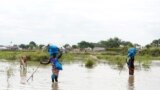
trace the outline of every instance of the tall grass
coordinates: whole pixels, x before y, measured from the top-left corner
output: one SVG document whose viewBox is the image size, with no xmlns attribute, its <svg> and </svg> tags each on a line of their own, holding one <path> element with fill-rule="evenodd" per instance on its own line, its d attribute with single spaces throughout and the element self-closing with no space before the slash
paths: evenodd
<svg viewBox="0 0 160 90">
<path fill-rule="evenodd" d="M 34 51 L 36 52 L 30 51 L 1 51 L 0 54 L 0 59 L 13 60 L 19 59 L 20 57 L 25 55 L 29 56 L 31 61 L 37 61 L 45 59 L 48 59 L 48 56 L 46 52 Z"/>
<path fill-rule="evenodd" d="M 126 62 L 126 57 L 127 59 L 126 55 L 108 55 L 108 53 L 65 53 L 67 54 L 63 54 L 61 59 L 59 59 L 65 62 L 68 62 L 76 60 L 81 60 L 86 62 L 87 60 L 92 60 L 92 59 L 94 60 L 95 58 L 89 56 L 93 56 L 97 58 L 95 61 L 100 60 L 104 60 L 110 63 L 111 64 L 113 64 L 124 65 L 122 64 Z M 24 55 L 28 55 L 29 56 L 31 61 L 34 61 L 45 60 L 49 59 L 49 56 L 47 52 L 37 51 L 0 51 L 0 59 L 12 60 L 16 60 L 20 58 L 20 57 Z M 154 56 L 146 54 L 143 54 L 142 56 L 142 52 L 141 54 L 137 55 L 136 54 L 135 61 L 142 62 L 140 61 L 151 60 L 160 60 L 160 56 Z M 89 62 L 91 61 L 87 61 Z"/>
</svg>

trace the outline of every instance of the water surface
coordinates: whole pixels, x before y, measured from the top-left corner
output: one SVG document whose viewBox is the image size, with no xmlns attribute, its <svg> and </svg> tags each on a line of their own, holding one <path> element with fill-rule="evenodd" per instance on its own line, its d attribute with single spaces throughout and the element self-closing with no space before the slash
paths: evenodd
<svg viewBox="0 0 160 90">
<path fill-rule="evenodd" d="M 159 90 L 160 86 L 160 62 L 158 61 L 152 61 L 148 66 L 136 63 L 136 67 L 135 74 L 134 76 L 129 76 L 128 74 L 128 70 L 126 65 L 121 69 L 116 66 L 118 65 L 110 65 L 107 63 L 101 63 L 97 64 L 94 68 L 90 69 L 86 68 L 81 62 L 72 63 L 68 64 L 63 64 L 63 71 L 60 72 L 59 78 L 59 82 L 57 83 L 52 83 L 51 80 L 51 66 L 49 65 L 41 65 L 31 79 L 27 82 L 27 80 L 40 63 L 29 63 L 29 65 L 26 72 L 19 69 L 19 62 L 15 62 L 1 61 L 0 64 L 0 90 Z"/>
</svg>

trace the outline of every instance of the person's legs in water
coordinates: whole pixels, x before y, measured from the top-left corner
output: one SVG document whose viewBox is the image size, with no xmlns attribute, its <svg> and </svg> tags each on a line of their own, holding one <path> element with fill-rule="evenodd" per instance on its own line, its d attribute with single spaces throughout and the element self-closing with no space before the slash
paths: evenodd
<svg viewBox="0 0 160 90">
<path fill-rule="evenodd" d="M 53 74 L 52 73 L 51 79 L 52 77 L 52 82 L 55 82 L 53 81 L 58 82 L 58 76 Z"/>
<path fill-rule="evenodd" d="M 134 57 L 131 57 L 128 63 L 129 73 L 129 75 L 134 75 Z"/>
<path fill-rule="evenodd" d="M 134 68 L 133 67 L 129 67 L 129 75 L 134 75 Z"/>
<path fill-rule="evenodd" d="M 54 82 L 55 76 L 53 73 L 51 77 L 52 81 L 53 82 Z"/>
<path fill-rule="evenodd" d="M 55 75 L 55 81 L 58 82 L 58 77 L 59 76 Z"/>
<path fill-rule="evenodd" d="M 55 82 L 53 81 L 58 82 L 58 78 L 59 70 L 56 69 L 52 69 L 52 82 Z"/>
<path fill-rule="evenodd" d="M 54 82 L 56 75 L 55 71 L 56 70 L 52 69 L 52 82 Z"/>
<path fill-rule="evenodd" d="M 59 70 L 55 69 L 53 69 L 53 72 L 55 76 L 54 79 L 57 83 L 58 81 Z"/>
</svg>

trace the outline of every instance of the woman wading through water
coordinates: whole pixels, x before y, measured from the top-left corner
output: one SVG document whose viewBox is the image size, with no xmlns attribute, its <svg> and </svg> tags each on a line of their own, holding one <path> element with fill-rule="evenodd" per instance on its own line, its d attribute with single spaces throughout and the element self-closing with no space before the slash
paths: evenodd
<svg viewBox="0 0 160 90">
<path fill-rule="evenodd" d="M 136 48 L 129 48 L 128 51 L 128 56 L 127 63 L 129 70 L 129 75 L 134 75 L 134 58 L 136 54 L 137 50 L 136 52 Z"/>
<path fill-rule="evenodd" d="M 60 57 L 61 59 L 62 53 L 57 46 L 48 45 L 48 51 L 50 55 L 50 59 L 46 62 L 44 62 L 40 61 L 41 64 L 47 64 L 51 63 L 52 67 L 52 76 L 51 74 L 52 82 L 56 81 L 54 82 L 58 82 L 59 70 L 62 70 L 62 66 L 60 62 L 59 61 Z"/>
</svg>

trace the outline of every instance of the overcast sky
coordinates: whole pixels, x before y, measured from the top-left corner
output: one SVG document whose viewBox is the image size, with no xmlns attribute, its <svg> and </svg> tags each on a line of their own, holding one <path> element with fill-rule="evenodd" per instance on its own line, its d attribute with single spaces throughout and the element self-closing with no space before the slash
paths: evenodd
<svg viewBox="0 0 160 90">
<path fill-rule="evenodd" d="M 97 42 L 101 40 L 106 40 L 110 38 L 117 37 L 125 41 L 130 41 L 133 43 L 137 43 L 141 45 L 145 45 L 152 42 L 152 40 L 160 38 L 160 0 L 0 0 L 0 45 L 9 45 L 11 41 L 15 44 L 28 43 L 31 41 L 35 41 L 36 43 L 41 44 L 53 43 L 59 45 L 63 45 L 67 43 L 72 45 L 77 43 L 83 40 L 90 42 Z"/>
</svg>

